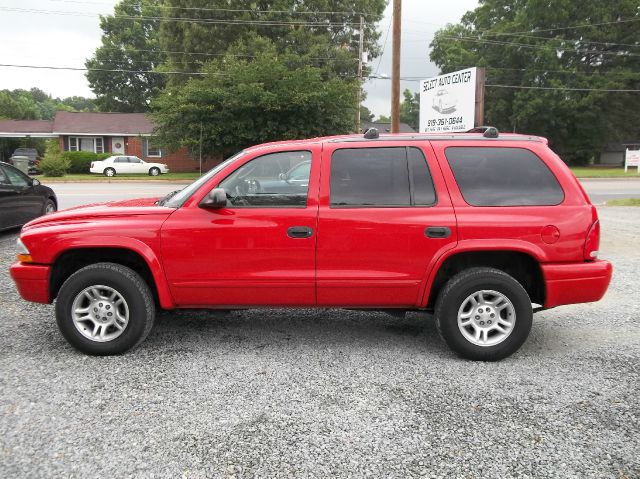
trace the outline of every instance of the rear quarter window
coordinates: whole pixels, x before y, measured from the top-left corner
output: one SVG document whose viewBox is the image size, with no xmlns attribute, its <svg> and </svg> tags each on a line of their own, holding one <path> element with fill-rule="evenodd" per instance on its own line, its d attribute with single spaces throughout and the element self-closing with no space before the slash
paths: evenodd
<svg viewBox="0 0 640 479">
<path fill-rule="evenodd" d="M 564 193 L 556 178 L 548 167 L 535 153 L 523 148 L 499 147 L 447 147 L 444 153 L 466 203 L 475 206 L 548 206 L 560 204 L 564 199 Z"/>
</svg>

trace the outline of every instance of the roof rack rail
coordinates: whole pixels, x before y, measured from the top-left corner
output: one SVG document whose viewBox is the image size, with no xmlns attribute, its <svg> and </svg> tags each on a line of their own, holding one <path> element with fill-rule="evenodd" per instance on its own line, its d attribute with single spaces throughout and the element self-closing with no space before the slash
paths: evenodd
<svg viewBox="0 0 640 479">
<path fill-rule="evenodd" d="M 490 126 L 479 126 L 466 131 L 466 133 L 482 133 L 485 138 L 499 138 L 499 132 L 497 128 Z"/>
<path fill-rule="evenodd" d="M 379 137 L 379 133 L 378 129 L 374 128 L 369 128 L 364 134 L 364 138 L 367 139 L 378 139 Z"/>
</svg>

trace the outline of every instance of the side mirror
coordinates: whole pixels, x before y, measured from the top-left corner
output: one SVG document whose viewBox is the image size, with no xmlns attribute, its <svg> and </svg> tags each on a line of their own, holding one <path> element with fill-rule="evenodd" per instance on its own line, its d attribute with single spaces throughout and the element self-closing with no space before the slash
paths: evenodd
<svg viewBox="0 0 640 479">
<path fill-rule="evenodd" d="M 39 180 L 35 178 L 33 178 L 32 181 L 32 186 L 37 186 L 41 184 Z"/>
<path fill-rule="evenodd" d="M 287 178 L 287 177 L 286 173 L 280 173 L 279 175 L 279 179 L 282 180 L 286 180 Z"/>
<path fill-rule="evenodd" d="M 223 208 L 227 206 L 227 198 L 225 190 L 222 188 L 215 188 L 206 195 L 202 200 L 199 205 L 202 208 L 214 209 L 218 209 Z"/>
</svg>

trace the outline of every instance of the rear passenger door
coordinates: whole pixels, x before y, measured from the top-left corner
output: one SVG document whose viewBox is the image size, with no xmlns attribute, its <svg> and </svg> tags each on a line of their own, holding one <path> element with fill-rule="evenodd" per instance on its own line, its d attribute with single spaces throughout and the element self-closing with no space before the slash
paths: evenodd
<svg viewBox="0 0 640 479">
<path fill-rule="evenodd" d="M 424 142 L 405 143 L 394 141 L 363 145 L 347 142 L 326 144 L 323 153 L 318 232 L 317 263 L 317 292 L 318 304 L 325 305 L 363 307 L 414 307 L 419 305 L 422 291 L 432 261 L 445 251 L 455 246 L 457 236 L 455 215 L 442 178 L 428 143 Z"/>
</svg>

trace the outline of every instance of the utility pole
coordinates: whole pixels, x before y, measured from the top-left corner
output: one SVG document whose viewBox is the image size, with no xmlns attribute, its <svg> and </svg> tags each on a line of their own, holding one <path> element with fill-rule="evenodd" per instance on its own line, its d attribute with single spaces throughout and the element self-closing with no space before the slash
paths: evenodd
<svg viewBox="0 0 640 479">
<path fill-rule="evenodd" d="M 394 0 L 393 5 L 393 39 L 392 62 L 392 78 L 391 113 L 391 133 L 399 133 L 400 93 L 400 71 L 401 49 L 401 32 L 402 10 L 402 0 Z"/>
<path fill-rule="evenodd" d="M 362 98 L 363 76 L 363 66 L 364 32 L 364 19 L 362 15 L 360 15 L 359 43 L 358 64 L 358 77 L 359 81 L 357 95 L 356 125 L 356 133 L 360 133 L 361 129 L 361 106 Z"/>
</svg>

